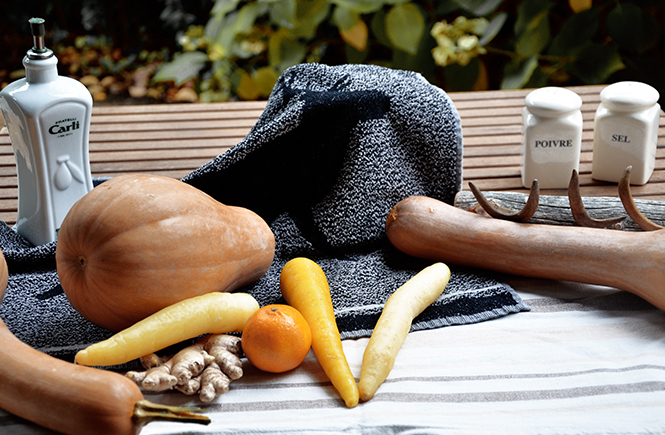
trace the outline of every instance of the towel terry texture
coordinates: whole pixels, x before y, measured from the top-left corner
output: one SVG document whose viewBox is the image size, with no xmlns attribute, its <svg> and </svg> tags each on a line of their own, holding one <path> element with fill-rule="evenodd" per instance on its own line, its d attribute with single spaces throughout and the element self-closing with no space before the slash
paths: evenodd
<svg viewBox="0 0 665 435">
<path fill-rule="evenodd" d="M 276 255 L 270 270 L 254 284 L 241 289 L 253 295 L 261 305 L 284 302 L 279 289 L 279 274 L 286 261 L 301 255 L 318 262 L 328 277 L 340 332 L 344 338 L 369 336 L 388 296 L 430 262 L 410 257 L 393 248 L 385 236 L 385 218 L 392 207 L 400 200 L 413 195 L 425 195 L 451 203 L 462 182 L 462 132 L 458 113 L 448 96 L 416 73 L 362 65 L 327 66 L 305 63 L 286 70 L 277 82 L 261 117 L 242 142 L 182 179 L 225 204 L 246 207 L 258 213 L 268 222 L 276 237 Z M 109 336 L 109 332 L 88 323 L 70 307 L 59 285 L 54 261 L 55 243 L 32 247 L 6 225 L 0 225 L 0 243 L 9 265 L 10 281 L 0 315 L 17 336 L 34 347 L 67 359 L 79 348 Z M 451 266 L 453 273 L 444 295 L 414 321 L 413 330 L 476 322 L 529 309 L 513 291 L 491 274 Z"/>
</svg>

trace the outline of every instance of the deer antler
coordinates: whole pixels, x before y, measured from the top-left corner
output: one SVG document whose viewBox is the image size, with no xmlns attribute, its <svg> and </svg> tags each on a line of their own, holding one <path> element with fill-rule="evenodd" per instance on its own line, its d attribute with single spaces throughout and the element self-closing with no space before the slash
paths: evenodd
<svg viewBox="0 0 665 435">
<path fill-rule="evenodd" d="M 619 196 L 624 207 L 624 208 L 633 221 L 643 230 L 648 231 L 652 231 L 665 228 L 653 222 L 643 215 L 636 205 L 633 199 L 630 187 L 630 177 L 632 169 L 632 166 L 628 166 L 624 172 L 618 186 Z"/>
<path fill-rule="evenodd" d="M 522 210 L 516 211 L 501 206 L 487 199 L 474 183 L 469 181 L 469 186 L 480 207 L 491 217 L 515 222 L 524 223 L 528 221 L 534 216 L 539 204 L 539 188 L 537 180 L 533 180 L 530 192 L 526 203 Z M 619 229 L 618 224 L 624 220 L 624 216 L 599 219 L 591 217 L 586 210 L 580 192 L 578 170 L 573 170 L 569 184 L 568 193 L 569 202 L 574 221 L 580 226 L 595 228 L 609 228 L 613 227 Z M 628 166 L 624 172 L 618 184 L 619 197 L 628 216 L 644 231 L 660 230 L 665 228 L 648 219 L 637 207 L 631 193 L 630 184 L 630 178 L 632 166 Z"/>
<path fill-rule="evenodd" d="M 573 170 L 568 190 L 569 201 L 572 214 L 575 221 L 578 225 L 583 226 L 597 228 L 602 228 L 615 227 L 626 218 L 624 217 L 598 219 L 592 218 L 586 211 L 579 189 L 579 176 L 577 170 Z"/>
<path fill-rule="evenodd" d="M 538 181 L 534 179 L 531 188 L 529 196 L 523 209 L 519 211 L 514 211 L 498 205 L 487 200 L 482 193 L 473 182 L 469 181 L 469 186 L 479 205 L 492 217 L 502 219 L 523 223 L 528 221 L 535 213 L 538 207 L 539 199 L 539 188 Z"/>
</svg>

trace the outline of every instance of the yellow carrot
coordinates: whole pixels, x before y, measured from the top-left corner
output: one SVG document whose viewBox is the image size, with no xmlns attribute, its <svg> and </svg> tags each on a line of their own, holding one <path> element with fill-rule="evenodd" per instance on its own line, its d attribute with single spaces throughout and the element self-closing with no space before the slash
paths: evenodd
<svg viewBox="0 0 665 435">
<path fill-rule="evenodd" d="M 387 377 L 394 365 L 398 353 L 411 327 L 413 319 L 436 300 L 443 292 L 450 278 L 450 270 L 444 263 L 435 263 L 420 272 L 395 291 L 386 302 L 381 315 L 374 329 L 363 356 L 359 386 L 360 399 L 364 401 L 371 399 L 378 388 Z"/>
<path fill-rule="evenodd" d="M 351 372 L 343 350 L 339 331 L 336 322 L 328 282 L 325 274 L 318 264 L 309 259 L 300 257 L 291 260 L 283 267 L 280 278 L 281 291 L 287 303 L 296 308 L 306 320 L 312 332 L 312 348 L 324 371 L 345 402 L 347 407 L 352 408 L 356 406 L 359 400 L 358 388 Z"/>
<path fill-rule="evenodd" d="M 247 320 L 259 307 L 258 302 L 248 293 L 226 293 L 215 292 L 187 299 L 167 307 L 127 328 L 108 339 L 90 346 L 78 352 L 75 357 L 75 363 L 90 366 L 107 366 L 125 363 L 181 342 L 207 333 L 216 334 L 242 331 Z"/>
</svg>

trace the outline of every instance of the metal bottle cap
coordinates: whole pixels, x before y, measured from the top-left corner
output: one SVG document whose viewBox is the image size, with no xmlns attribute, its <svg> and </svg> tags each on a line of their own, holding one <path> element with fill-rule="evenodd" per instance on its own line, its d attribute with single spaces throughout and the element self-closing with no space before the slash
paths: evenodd
<svg viewBox="0 0 665 435">
<path fill-rule="evenodd" d="M 50 58 L 54 55 L 51 49 L 46 48 L 44 43 L 45 29 L 45 20 L 41 18 L 31 18 L 29 21 L 33 38 L 33 48 L 26 53 L 29 59 L 37 60 Z"/>
</svg>

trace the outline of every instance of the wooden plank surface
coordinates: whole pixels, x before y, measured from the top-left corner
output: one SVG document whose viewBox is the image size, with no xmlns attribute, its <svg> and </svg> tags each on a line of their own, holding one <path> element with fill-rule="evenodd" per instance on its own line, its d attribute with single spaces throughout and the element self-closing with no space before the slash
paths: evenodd
<svg viewBox="0 0 665 435">
<path fill-rule="evenodd" d="M 230 103 L 123 106 L 103 106 L 94 108 L 90 136 L 90 157 L 92 174 L 96 177 L 108 177 L 131 172 L 145 172 L 180 178 L 240 142 L 249 131 L 263 111 L 266 102 L 234 102 Z M 464 189 L 468 190 L 467 181 L 473 181 L 481 190 L 492 190 L 526 192 L 520 180 L 521 113 L 528 90 L 449 93 L 461 117 L 464 140 L 464 157 L 463 161 Z M 616 196 L 616 184 L 592 181 L 591 170 L 593 139 L 593 122 L 595 111 L 600 101 L 599 94 L 603 86 L 570 87 L 583 98 L 582 112 L 584 120 L 580 169 L 581 192 L 583 196 Z M 15 224 L 18 192 L 14 156 L 6 127 L 0 131 L 0 219 L 11 225 Z M 661 120 L 659 134 L 656 170 L 648 185 L 632 187 L 634 196 L 642 199 L 665 200 L 665 115 Z M 566 195 L 563 190 L 542 190 L 543 195 Z"/>
</svg>

